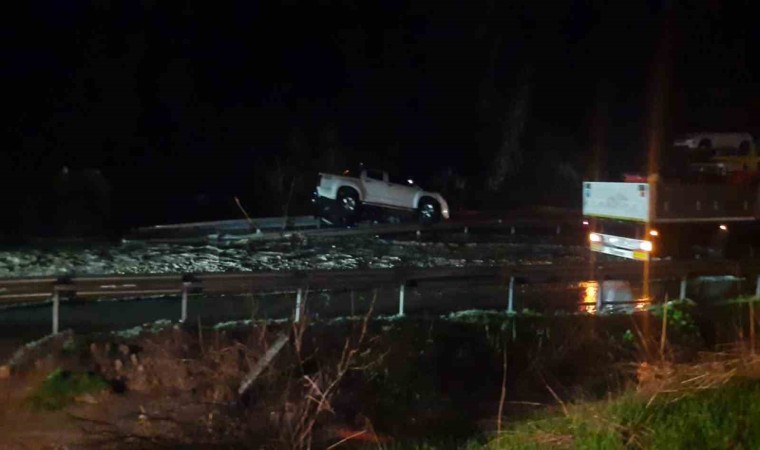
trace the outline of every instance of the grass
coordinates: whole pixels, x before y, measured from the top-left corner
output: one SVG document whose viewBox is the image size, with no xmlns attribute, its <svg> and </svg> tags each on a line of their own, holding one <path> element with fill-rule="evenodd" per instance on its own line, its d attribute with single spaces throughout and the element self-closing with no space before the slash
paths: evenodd
<svg viewBox="0 0 760 450">
<path fill-rule="evenodd" d="M 665 378 L 658 375 L 639 386 L 639 390 L 630 390 L 613 399 L 567 405 L 514 424 L 500 435 L 467 443 L 438 442 L 433 439 L 423 442 L 398 442 L 388 447 L 388 450 L 427 450 L 456 448 L 470 450 L 513 450 L 574 449 L 580 450 L 685 449 L 760 449 L 760 427 L 755 426 L 760 420 L 760 358 L 754 356 L 748 359 L 732 359 L 719 363 L 715 361 L 678 367 L 667 365 L 657 369 L 667 371 Z"/>
<path fill-rule="evenodd" d="M 719 387 L 682 393 L 661 393 L 653 398 L 630 393 L 612 401 L 572 406 L 566 415 L 554 415 L 520 424 L 480 448 L 485 449 L 547 449 L 552 448 L 614 450 L 619 449 L 691 449 L 760 448 L 760 428 L 752 426 L 760 421 L 760 380 L 745 379 L 732 381 Z"/>
<path fill-rule="evenodd" d="M 30 395 L 29 400 L 31 406 L 37 409 L 50 410 L 58 410 L 63 408 L 70 403 L 78 396 L 90 393 L 98 392 L 110 386 L 103 378 L 97 375 L 73 373 L 56 369 L 48 375 L 41 385 Z"/>
</svg>

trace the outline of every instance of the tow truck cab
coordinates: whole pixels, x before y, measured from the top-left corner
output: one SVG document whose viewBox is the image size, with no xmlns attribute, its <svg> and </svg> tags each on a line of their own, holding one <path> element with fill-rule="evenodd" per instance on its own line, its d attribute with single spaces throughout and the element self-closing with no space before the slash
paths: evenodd
<svg viewBox="0 0 760 450">
<path fill-rule="evenodd" d="M 646 182 L 583 182 L 583 207 L 584 223 L 587 227 L 590 251 L 627 259 L 646 261 L 652 258 L 752 257 L 760 250 L 760 232 L 757 208 L 758 191 L 756 185 L 734 185 L 701 183 L 693 184 L 673 182 L 666 184 L 651 176 Z"/>
</svg>

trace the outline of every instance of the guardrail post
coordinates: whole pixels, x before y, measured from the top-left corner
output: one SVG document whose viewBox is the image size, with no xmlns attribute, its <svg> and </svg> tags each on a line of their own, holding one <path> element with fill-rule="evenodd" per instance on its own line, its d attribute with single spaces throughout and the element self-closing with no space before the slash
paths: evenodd
<svg viewBox="0 0 760 450">
<path fill-rule="evenodd" d="M 508 293 L 508 307 L 507 312 L 509 313 L 513 313 L 514 311 L 514 306 L 513 302 L 514 298 L 514 284 L 515 278 L 514 276 L 510 276 L 509 288 Z"/>
<path fill-rule="evenodd" d="M 468 234 L 469 232 L 469 228 L 470 227 L 466 226 L 464 228 L 464 234 Z"/>
<path fill-rule="evenodd" d="M 182 289 L 181 311 L 181 315 L 180 322 L 184 323 L 187 319 L 188 295 L 189 288 L 191 283 L 189 282 L 183 282 Z"/>
<path fill-rule="evenodd" d="M 301 310 L 302 304 L 302 290 L 300 287 L 297 292 L 296 303 L 296 305 L 294 317 L 294 322 L 297 323 L 300 321 Z"/>
<path fill-rule="evenodd" d="M 683 276 L 681 279 L 680 285 L 679 300 L 685 300 L 686 298 L 687 284 L 687 277 Z"/>
<path fill-rule="evenodd" d="M 405 293 L 405 283 L 402 283 L 399 288 L 399 307 L 398 316 L 401 317 L 405 315 L 404 309 Z"/>
<path fill-rule="evenodd" d="M 52 334 L 54 335 L 58 334 L 59 330 L 59 311 L 60 295 L 57 286 L 54 286 L 53 290 L 52 321 Z"/>
<path fill-rule="evenodd" d="M 562 226 L 558 225 L 556 227 L 556 235 L 560 235 L 561 231 L 561 227 Z"/>
<path fill-rule="evenodd" d="M 515 227 L 513 226 L 511 226 L 510 233 L 511 235 L 515 235 Z"/>
<path fill-rule="evenodd" d="M 755 296 L 756 298 L 760 298 L 760 275 L 758 275 L 756 281 L 756 285 Z"/>
</svg>

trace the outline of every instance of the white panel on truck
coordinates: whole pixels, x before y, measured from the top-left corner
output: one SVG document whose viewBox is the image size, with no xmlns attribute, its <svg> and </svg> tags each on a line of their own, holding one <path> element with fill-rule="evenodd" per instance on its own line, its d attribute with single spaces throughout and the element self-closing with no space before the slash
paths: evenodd
<svg viewBox="0 0 760 450">
<path fill-rule="evenodd" d="M 583 182 L 583 215 L 585 216 L 616 219 L 645 222 L 649 220 L 649 203 L 650 189 L 648 183 L 604 182 Z"/>
</svg>

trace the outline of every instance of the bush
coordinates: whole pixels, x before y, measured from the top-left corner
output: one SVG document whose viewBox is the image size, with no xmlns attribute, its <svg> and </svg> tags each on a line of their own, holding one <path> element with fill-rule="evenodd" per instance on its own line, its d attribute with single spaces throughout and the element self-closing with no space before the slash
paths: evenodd
<svg viewBox="0 0 760 450">
<path fill-rule="evenodd" d="M 50 373 L 41 385 L 29 398 L 31 405 L 35 408 L 49 410 L 58 410 L 63 408 L 80 395 L 101 391 L 110 385 L 101 377 L 94 374 L 77 374 L 57 369 Z"/>
</svg>

